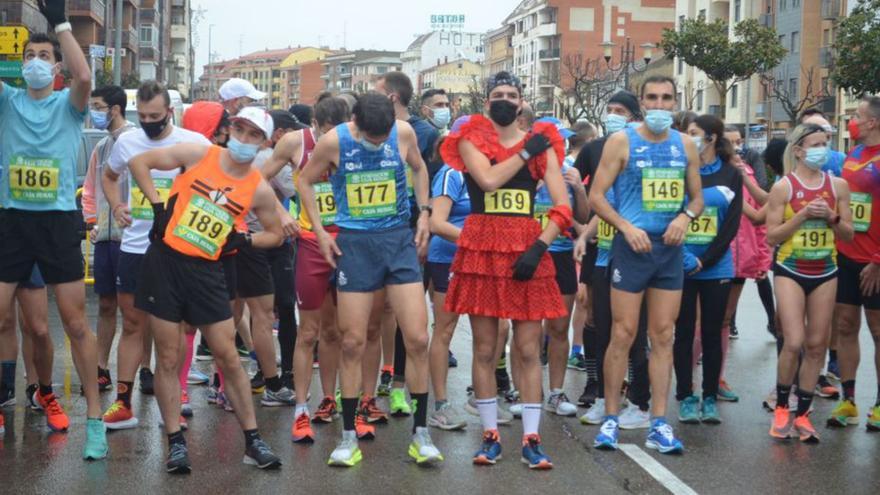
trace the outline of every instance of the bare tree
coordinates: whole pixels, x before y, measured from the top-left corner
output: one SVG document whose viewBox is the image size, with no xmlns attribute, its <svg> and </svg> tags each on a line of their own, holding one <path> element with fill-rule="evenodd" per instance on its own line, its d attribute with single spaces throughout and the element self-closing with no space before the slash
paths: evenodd
<svg viewBox="0 0 880 495">
<path fill-rule="evenodd" d="M 566 55 L 562 62 L 562 73 L 556 74 L 553 82 L 559 89 L 555 96 L 556 102 L 563 116 L 571 123 L 584 119 L 596 126 L 603 127 L 602 118 L 608 101 L 621 87 L 620 80 L 622 76 L 622 71 L 614 72 L 607 70 L 607 66 L 601 58 L 590 59 L 579 53 Z"/>
<path fill-rule="evenodd" d="M 479 114 L 483 113 L 486 99 L 485 90 L 485 80 L 476 76 L 472 76 L 472 80 L 468 87 L 467 93 L 462 95 L 462 102 L 460 110 L 461 115 Z"/>
<path fill-rule="evenodd" d="M 814 66 L 808 68 L 800 66 L 800 79 L 789 77 L 783 73 L 775 75 L 768 73 L 762 75 L 762 83 L 765 87 L 768 95 L 780 103 L 790 122 L 796 122 L 798 117 L 804 110 L 821 105 L 829 100 L 834 99 L 833 91 L 827 78 L 821 78 Z M 803 91 L 800 90 L 801 81 L 804 82 Z"/>
</svg>

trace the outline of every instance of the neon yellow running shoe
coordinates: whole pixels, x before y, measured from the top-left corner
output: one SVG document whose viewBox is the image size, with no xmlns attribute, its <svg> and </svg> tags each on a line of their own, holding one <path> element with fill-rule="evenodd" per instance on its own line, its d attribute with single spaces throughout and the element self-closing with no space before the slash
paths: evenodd
<svg viewBox="0 0 880 495">
<path fill-rule="evenodd" d="M 357 437 L 353 431 L 343 431 L 342 439 L 337 445 L 335 449 L 331 454 L 327 464 L 331 466 L 352 467 L 359 463 L 362 459 L 362 454 L 358 446 Z"/>
<path fill-rule="evenodd" d="M 402 388 L 392 388 L 389 398 L 389 406 L 390 414 L 396 417 L 412 415 L 412 408 L 406 399 L 405 390 Z"/>
<path fill-rule="evenodd" d="M 880 405 L 876 405 L 871 409 L 871 413 L 867 419 L 867 429 L 870 431 L 880 431 Z"/>
<path fill-rule="evenodd" d="M 848 398 L 837 403 L 830 416 L 827 421 L 827 426 L 832 427 L 844 427 L 848 425 L 854 425 L 858 424 L 858 418 L 859 414 L 857 406 Z"/>
</svg>

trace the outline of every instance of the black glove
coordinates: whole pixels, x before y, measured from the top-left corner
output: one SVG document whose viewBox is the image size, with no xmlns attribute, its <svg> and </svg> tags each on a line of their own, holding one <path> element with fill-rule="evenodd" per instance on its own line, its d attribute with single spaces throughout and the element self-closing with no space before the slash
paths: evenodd
<svg viewBox="0 0 880 495">
<path fill-rule="evenodd" d="M 221 254 L 225 254 L 237 249 L 245 247 L 250 247 L 252 244 L 252 236 L 248 233 L 243 233 L 233 230 L 228 236 L 224 245 L 221 251 Z"/>
<path fill-rule="evenodd" d="M 523 156 L 524 159 L 529 159 L 534 157 L 550 148 L 551 144 L 548 138 L 541 134 L 535 134 L 526 141 L 523 149 L 528 156 L 527 157 Z"/>
<path fill-rule="evenodd" d="M 539 264 L 542 257 L 548 248 L 548 245 L 539 239 L 534 242 L 532 246 L 521 255 L 513 265 L 513 279 L 519 281 L 527 281 L 532 278 Z"/>
<path fill-rule="evenodd" d="M 151 203 L 153 214 L 153 223 L 149 232 L 148 237 L 149 241 L 153 243 L 164 238 L 164 234 L 168 223 L 168 216 L 165 204 L 161 202 Z"/>
<path fill-rule="evenodd" d="M 38 0 L 38 6 L 40 11 L 53 29 L 58 25 L 67 22 L 67 19 L 65 15 L 65 0 Z"/>
</svg>

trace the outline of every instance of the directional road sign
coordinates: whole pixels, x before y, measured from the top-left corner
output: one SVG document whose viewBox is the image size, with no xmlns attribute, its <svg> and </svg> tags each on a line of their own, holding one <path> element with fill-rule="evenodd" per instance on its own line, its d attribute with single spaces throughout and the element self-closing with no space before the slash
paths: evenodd
<svg viewBox="0 0 880 495">
<path fill-rule="evenodd" d="M 29 33 L 28 29 L 22 26 L 0 26 L 0 55 L 14 55 L 22 53 L 25 44 L 29 38 Z"/>
</svg>

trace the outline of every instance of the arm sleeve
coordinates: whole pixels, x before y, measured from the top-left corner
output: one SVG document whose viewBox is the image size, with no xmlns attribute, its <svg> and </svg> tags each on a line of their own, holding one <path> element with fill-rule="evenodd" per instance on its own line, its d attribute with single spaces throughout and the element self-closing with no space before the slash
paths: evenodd
<svg viewBox="0 0 880 495">
<path fill-rule="evenodd" d="M 735 195 L 728 207 L 724 221 L 720 227 L 715 239 L 710 243 L 707 249 L 700 258 L 703 265 L 703 269 L 713 266 L 720 260 L 729 248 L 730 244 L 737 235 L 742 214 L 742 202 L 743 198 L 742 193 L 742 175 L 737 171 L 733 169 L 732 178 L 728 182 L 732 190 Z"/>
<path fill-rule="evenodd" d="M 83 185 L 82 204 L 83 217 L 87 223 L 94 223 L 96 219 L 96 204 L 95 200 L 96 180 L 97 157 L 101 148 L 100 144 L 94 148 L 90 157 L 86 175 Z"/>
</svg>

